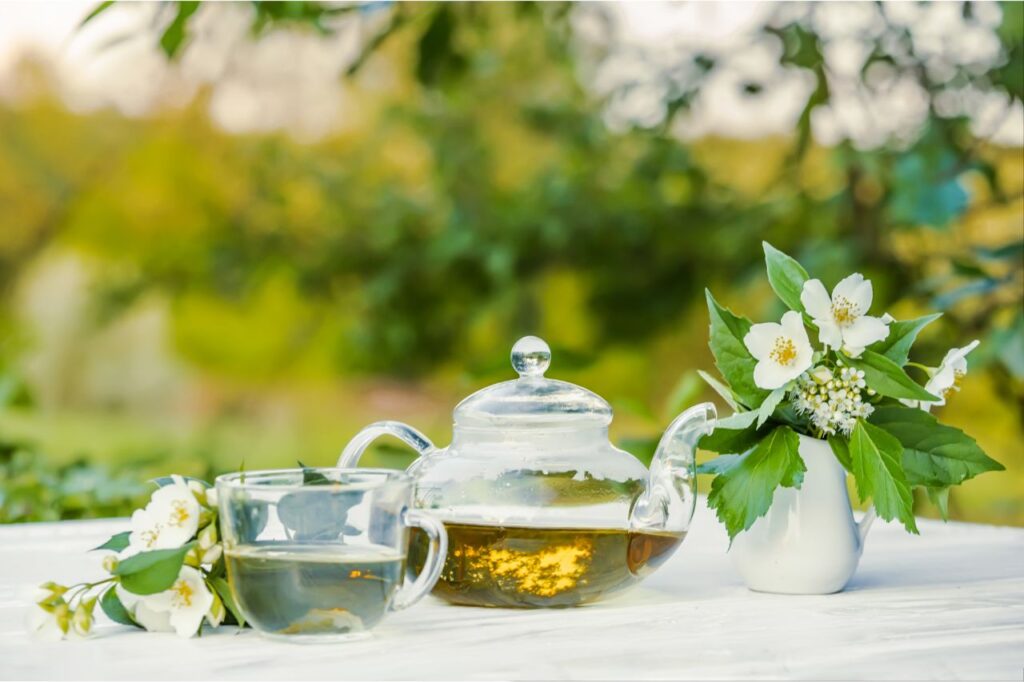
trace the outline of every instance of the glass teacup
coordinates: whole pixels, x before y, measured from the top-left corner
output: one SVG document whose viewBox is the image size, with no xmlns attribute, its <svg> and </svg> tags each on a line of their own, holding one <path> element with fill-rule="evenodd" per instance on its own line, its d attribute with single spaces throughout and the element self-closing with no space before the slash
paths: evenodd
<svg viewBox="0 0 1024 682">
<path fill-rule="evenodd" d="M 243 617 L 262 635 L 294 641 L 333 641 L 363 637 L 390 611 L 409 607 L 432 589 L 442 568 L 448 542 L 442 524 L 427 514 L 411 508 L 412 480 L 405 472 L 377 469 L 311 468 L 234 473 L 218 477 L 216 483 L 225 558 L 232 594 Z M 422 572 L 411 584 L 404 585 L 409 526 L 421 529 L 430 539 L 430 552 Z"/>
</svg>

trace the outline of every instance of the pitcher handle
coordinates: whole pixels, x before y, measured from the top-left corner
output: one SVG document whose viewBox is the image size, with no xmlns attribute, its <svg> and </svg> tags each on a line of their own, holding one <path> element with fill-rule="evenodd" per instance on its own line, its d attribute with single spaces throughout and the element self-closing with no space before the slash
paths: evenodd
<svg viewBox="0 0 1024 682">
<path fill-rule="evenodd" d="M 447 535 L 443 524 L 428 513 L 418 510 L 406 510 L 403 515 L 404 525 L 420 528 L 428 537 L 429 545 L 423 568 L 415 580 L 410 584 L 404 585 L 396 595 L 390 606 L 391 610 L 402 610 L 414 604 L 433 588 L 441 574 L 447 555 Z"/>
<path fill-rule="evenodd" d="M 381 421 L 369 425 L 359 432 L 346 446 L 338 459 L 337 466 L 346 468 L 355 467 L 363 453 L 372 442 L 381 436 L 390 435 L 400 440 L 417 452 L 420 456 L 434 449 L 432 442 L 422 433 L 416 429 L 403 423 L 395 421 Z"/>
</svg>

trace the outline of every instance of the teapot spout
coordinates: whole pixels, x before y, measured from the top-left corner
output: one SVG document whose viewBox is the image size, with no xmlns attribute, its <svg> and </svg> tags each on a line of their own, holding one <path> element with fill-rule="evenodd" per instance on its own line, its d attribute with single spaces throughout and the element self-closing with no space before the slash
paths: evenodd
<svg viewBox="0 0 1024 682">
<path fill-rule="evenodd" d="M 636 499 L 630 517 L 630 528 L 638 530 L 673 532 L 686 532 L 694 511 L 696 495 L 696 450 L 699 439 L 712 431 L 717 414 L 715 406 L 711 403 L 702 403 L 685 411 L 674 420 L 662 437 L 652 460 L 646 490 Z"/>
</svg>

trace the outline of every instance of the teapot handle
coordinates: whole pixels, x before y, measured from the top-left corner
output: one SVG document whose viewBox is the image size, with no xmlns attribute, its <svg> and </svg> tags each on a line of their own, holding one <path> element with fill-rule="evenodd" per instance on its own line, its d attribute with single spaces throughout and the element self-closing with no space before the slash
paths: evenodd
<svg viewBox="0 0 1024 682">
<path fill-rule="evenodd" d="M 416 429 L 403 423 L 395 421 L 381 421 L 369 425 L 359 432 L 346 446 L 338 459 L 337 466 L 347 468 L 357 466 L 359 460 L 363 453 L 372 442 L 381 436 L 390 435 L 400 440 L 417 452 L 420 457 L 435 448 L 432 442 L 422 433 Z"/>
</svg>

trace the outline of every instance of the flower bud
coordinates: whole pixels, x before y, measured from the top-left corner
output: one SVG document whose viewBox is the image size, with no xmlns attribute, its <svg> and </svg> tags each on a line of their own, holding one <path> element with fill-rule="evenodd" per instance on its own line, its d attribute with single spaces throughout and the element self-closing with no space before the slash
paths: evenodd
<svg viewBox="0 0 1024 682">
<path fill-rule="evenodd" d="M 226 610 L 224 604 L 215 590 L 210 590 L 213 598 L 209 611 L 206 616 L 207 619 L 211 626 L 217 627 L 223 622 L 226 615 Z"/>
<path fill-rule="evenodd" d="M 88 635 L 92 629 L 93 620 L 91 608 L 86 608 L 83 603 L 73 613 L 71 620 L 71 626 L 74 632 L 83 637 Z"/>
<path fill-rule="evenodd" d="M 832 379 L 832 372 L 826 367 L 820 366 L 811 371 L 811 376 L 817 384 L 825 384 Z"/>
<path fill-rule="evenodd" d="M 35 593 L 34 600 L 36 604 L 51 612 L 56 607 L 64 602 L 63 594 L 70 588 L 52 582 L 48 582 L 39 586 Z"/>
<path fill-rule="evenodd" d="M 207 550 L 217 543 L 218 537 L 217 527 L 215 523 L 209 523 L 199 534 L 198 539 L 200 549 Z"/>
<path fill-rule="evenodd" d="M 207 564 L 213 564 L 217 562 L 222 555 L 222 545 L 218 544 L 212 545 L 212 547 L 205 551 L 202 557 L 202 563 Z"/>
<path fill-rule="evenodd" d="M 217 492 L 216 487 L 210 487 L 205 490 L 206 505 L 211 508 L 216 509 L 218 503 Z"/>
<path fill-rule="evenodd" d="M 203 508 L 199 516 L 198 526 L 201 528 L 205 526 L 209 525 L 216 520 L 217 516 L 216 512 Z"/>
<path fill-rule="evenodd" d="M 67 587 L 56 583 L 52 581 L 49 581 L 39 586 L 40 589 L 45 591 L 54 596 L 59 596 L 65 593 L 68 589 Z"/>
<path fill-rule="evenodd" d="M 184 559 L 184 564 L 191 567 L 196 568 L 200 568 L 200 558 L 197 550 L 194 546 L 193 548 L 189 550 Z"/>
<path fill-rule="evenodd" d="M 65 603 L 63 603 L 54 608 L 53 615 L 62 632 L 66 634 L 68 632 L 72 615 L 69 606 Z"/>
<path fill-rule="evenodd" d="M 102 565 L 103 569 L 109 573 L 113 573 L 117 569 L 119 562 L 116 556 L 112 555 L 107 555 L 102 561 Z"/>
</svg>

